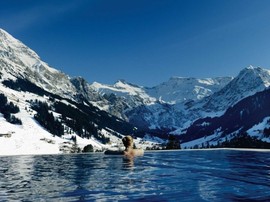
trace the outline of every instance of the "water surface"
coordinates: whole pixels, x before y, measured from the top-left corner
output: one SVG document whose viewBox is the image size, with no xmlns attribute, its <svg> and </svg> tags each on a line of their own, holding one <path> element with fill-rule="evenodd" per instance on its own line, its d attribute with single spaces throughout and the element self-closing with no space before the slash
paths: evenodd
<svg viewBox="0 0 270 202">
<path fill-rule="evenodd" d="M 24 201 L 270 201 L 270 152 L 245 151 L 227 150 L 215 150 L 205 151 L 200 151 L 146 152 L 143 157 L 138 157 L 132 160 L 124 158 L 121 156 L 112 156 L 101 154 L 50 155 L 30 156 L 12 156 L 0 157 L 0 201 L 11 201 L 15 200 Z"/>
</svg>

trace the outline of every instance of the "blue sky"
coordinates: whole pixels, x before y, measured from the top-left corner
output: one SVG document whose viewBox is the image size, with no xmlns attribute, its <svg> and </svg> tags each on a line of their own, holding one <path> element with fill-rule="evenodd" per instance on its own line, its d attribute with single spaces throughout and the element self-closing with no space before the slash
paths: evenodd
<svg viewBox="0 0 270 202">
<path fill-rule="evenodd" d="M 13 35 L 39 54 L 40 58 L 51 66 L 71 76 L 82 76 L 90 83 L 94 81 L 108 84 L 112 84 L 120 78 L 135 84 L 151 87 L 167 80 L 173 76 L 201 78 L 223 76 L 236 76 L 240 70 L 250 65 L 263 67 L 269 69 L 270 63 L 270 0 L 264 0 L 45 0 L 8 0 L 10 1 L 0 0 L 1 4 L 0 11 L 0 27 Z"/>
</svg>

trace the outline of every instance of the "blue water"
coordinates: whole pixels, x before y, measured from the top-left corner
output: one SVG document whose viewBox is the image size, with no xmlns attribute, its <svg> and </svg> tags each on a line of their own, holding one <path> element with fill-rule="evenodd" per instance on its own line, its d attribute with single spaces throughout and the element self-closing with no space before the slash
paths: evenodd
<svg viewBox="0 0 270 202">
<path fill-rule="evenodd" d="M 127 159 L 120 156 L 108 156 L 101 153 L 97 154 L 53 155 L 0 157 L 0 201 L 270 201 L 270 152 L 243 151 L 223 150 L 216 150 L 214 151 L 182 151 L 160 152 L 146 152 L 143 157 L 138 157 L 133 160 Z"/>
</svg>

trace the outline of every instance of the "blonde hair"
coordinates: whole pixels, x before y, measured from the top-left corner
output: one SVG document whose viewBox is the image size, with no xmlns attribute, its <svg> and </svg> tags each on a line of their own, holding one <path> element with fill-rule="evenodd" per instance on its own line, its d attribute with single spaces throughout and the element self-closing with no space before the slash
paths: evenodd
<svg viewBox="0 0 270 202">
<path fill-rule="evenodd" d="M 122 139 L 122 141 L 125 147 L 129 147 L 132 146 L 133 148 L 133 138 L 129 135 L 125 137 Z"/>
</svg>

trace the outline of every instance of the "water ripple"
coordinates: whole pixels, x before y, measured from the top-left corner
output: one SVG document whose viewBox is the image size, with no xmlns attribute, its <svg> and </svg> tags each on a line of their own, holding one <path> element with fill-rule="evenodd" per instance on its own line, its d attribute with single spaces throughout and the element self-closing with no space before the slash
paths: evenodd
<svg viewBox="0 0 270 202">
<path fill-rule="evenodd" d="M 264 201 L 270 198 L 270 162 L 269 153 L 265 152 L 237 151 L 232 151 L 228 150 L 222 151 L 219 150 L 215 151 L 146 152 L 145 156 L 132 159 L 124 158 L 120 156 L 110 156 L 98 154 L 57 155 L 0 157 L 0 175 L 1 179 L 0 184 L 0 201 L 114 201 L 180 201 L 214 201 Z"/>
</svg>

